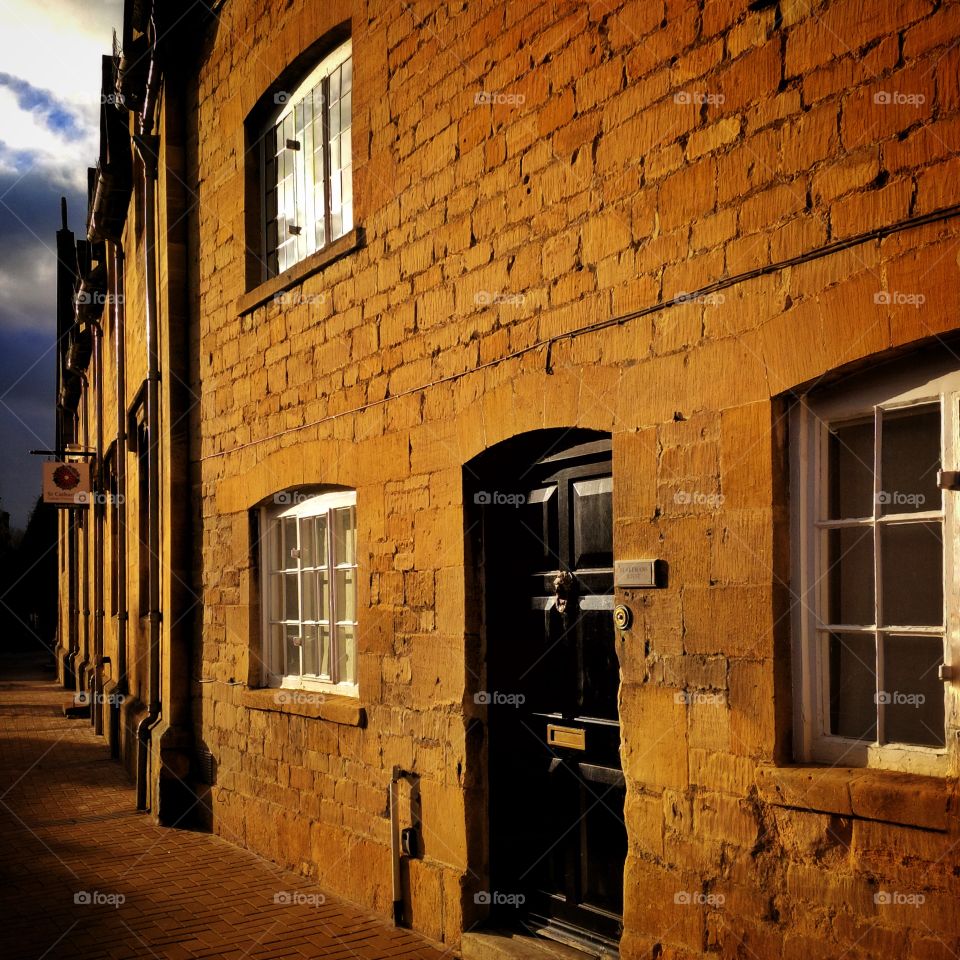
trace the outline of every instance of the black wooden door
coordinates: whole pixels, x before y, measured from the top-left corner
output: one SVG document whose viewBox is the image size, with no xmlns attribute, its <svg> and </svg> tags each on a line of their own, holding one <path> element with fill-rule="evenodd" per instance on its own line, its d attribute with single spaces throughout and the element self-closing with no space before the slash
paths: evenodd
<svg viewBox="0 0 960 960">
<path fill-rule="evenodd" d="M 540 461 L 511 490 L 492 493 L 485 511 L 485 555 L 490 736 L 491 846 L 491 901 L 498 923 L 517 921 L 559 938 L 615 946 L 621 931 L 626 833 L 623 820 L 625 793 L 619 753 L 618 666 L 613 625 L 612 486 L 609 440 L 584 444 Z"/>
</svg>

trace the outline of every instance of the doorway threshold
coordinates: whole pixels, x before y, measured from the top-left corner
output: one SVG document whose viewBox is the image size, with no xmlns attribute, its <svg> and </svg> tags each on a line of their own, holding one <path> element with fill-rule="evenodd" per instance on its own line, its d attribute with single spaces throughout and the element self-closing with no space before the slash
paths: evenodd
<svg viewBox="0 0 960 960">
<path fill-rule="evenodd" d="M 585 960 L 589 957 L 602 957 L 616 960 L 618 954 L 606 948 L 594 948 L 585 944 L 577 947 L 550 938 L 508 930 L 487 930 L 480 932 L 475 931 L 462 934 L 461 957 L 465 960 Z"/>
</svg>

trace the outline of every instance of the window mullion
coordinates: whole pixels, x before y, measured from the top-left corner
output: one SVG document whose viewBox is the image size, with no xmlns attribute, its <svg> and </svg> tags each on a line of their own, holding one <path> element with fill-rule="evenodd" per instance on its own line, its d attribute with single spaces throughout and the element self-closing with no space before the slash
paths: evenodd
<svg viewBox="0 0 960 960">
<path fill-rule="evenodd" d="M 338 649 L 338 636 L 339 632 L 336 626 L 338 618 L 336 602 L 336 558 L 333 551 L 335 542 L 334 531 L 334 510 L 328 510 L 326 529 L 328 541 L 327 562 L 329 587 L 328 632 L 329 639 L 328 654 L 328 671 L 331 682 L 335 683 L 339 682 L 339 678 L 337 666 L 339 662 Z"/>
<path fill-rule="evenodd" d="M 260 272 L 262 282 L 270 277 L 269 266 L 267 208 L 266 198 L 269 189 L 267 181 L 267 163 L 266 144 L 269 134 L 269 130 L 262 134 L 259 140 L 260 201 L 261 217 L 261 243 L 262 259 Z"/>
<path fill-rule="evenodd" d="M 299 658 L 299 676 L 302 680 L 304 673 L 304 666 L 303 647 L 304 639 L 303 616 L 302 577 L 303 576 L 301 550 L 301 518 L 297 515 L 295 524 L 297 537 L 296 558 L 296 566 L 297 572 L 296 576 L 298 604 L 297 610 L 298 616 L 297 628 L 299 641 L 298 646 Z"/>
<path fill-rule="evenodd" d="M 811 531 L 813 551 L 812 565 L 808 572 L 813 578 L 816 593 L 815 597 L 816 619 L 814 626 L 814 660 L 816 667 L 816 694 L 818 701 L 815 706 L 818 736 L 832 733 L 828 720 L 830 703 L 829 650 L 829 635 L 821 630 L 822 623 L 828 619 L 829 587 L 828 578 L 820 576 L 828 552 L 826 532 L 815 525 Z M 829 490 L 828 429 L 819 419 L 813 418 L 811 426 L 814 442 L 813 458 L 814 464 L 814 484 L 809 506 L 811 513 L 815 520 L 820 520 L 825 513 L 824 506 Z"/>
<path fill-rule="evenodd" d="M 303 99 L 303 130 L 301 136 L 301 163 L 303 183 L 303 206 L 304 214 L 301 235 L 303 239 L 304 254 L 309 255 L 315 251 L 315 192 L 313 166 L 313 155 L 314 151 L 313 136 L 315 117 L 315 102 L 311 90 Z"/>
<path fill-rule="evenodd" d="M 324 246 L 331 242 L 332 219 L 331 212 L 331 180 L 330 134 L 329 115 L 330 93 L 330 83 L 329 75 L 323 79 L 322 86 L 323 94 L 321 111 L 322 115 L 322 126 L 323 188 L 324 208 L 323 212 L 324 222 Z"/>
<path fill-rule="evenodd" d="M 944 584 L 943 593 L 944 609 L 943 662 L 949 671 L 956 669 L 957 616 L 955 603 L 957 567 L 958 561 L 957 538 L 954 532 L 956 522 L 955 501 L 948 491 L 941 491 L 942 531 L 942 540 L 944 548 Z M 957 470 L 958 454 L 958 403 L 960 396 L 946 388 L 941 399 L 941 470 Z M 952 684 L 944 683 L 944 704 L 945 732 L 955 723 L 954 697 L 951 690 Z"/>
<path fill-rule="evenodd" d="M 872 513 L 873 525 L 874 594 L 875 604 L 875 624 L 878 629 L 874 631 L 876 664 L 875 669 L 875 694 L 885 689 L 884 674 L 884 652 L 883 635 L 879 628 L 883 623 L 883 598 L 881 548 L 880 538 L 882 525 L 878 523 L 882 480 L 881 473 L 883 409 L 877 406 L 874 416 L 874 475 Z M 875 699 L 877 710 L 877 743 L 882 744 L 886 743 L 885 727 L 885 705 L 878 695 Z"/>
<path fill-rule="evenodd" d="M 260 530 L 266 532 L 261 535 L 259 550 L 259 573 L 261 585 L 261 595 L 267 601 L 263 604 L 261 619 L 263 633 L 261 647 L 261 680 L 269 684 L 277 673 L 276 665 L 274 659 L 272 611 L 274 602 L 272 583 L 273 578 L 272 559 L 274 555 L 272 547 L 272 521 L 266 509 L 260 508 Z"/>
</svg>

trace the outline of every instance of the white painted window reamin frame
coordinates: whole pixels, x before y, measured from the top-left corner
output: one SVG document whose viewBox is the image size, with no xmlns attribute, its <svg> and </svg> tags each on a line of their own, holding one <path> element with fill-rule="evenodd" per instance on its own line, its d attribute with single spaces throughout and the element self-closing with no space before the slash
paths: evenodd
<svg viewBox="0 0 960 960">
<path fill-rule="evenodd" d="M 826 560 L 822 555 L 828 466 L 827 455 L 828 426 L 874 414 L 874 484 L 878 487 L 876 464 L 880 455 L 876 410 L 889 411 L 939 402 L 941 414 L 941 469 L 960 470 L 960 358 L 939 356 L 928 359 L 899 361 L 848 379 L 834 387 L 798 398 L 790 414 L 791 457 L 792 633 L 794 713 L 794 751 L 796 760 L 895 770 L 938 776 L 947 774 L 960 720 L 959 678 L 944 683 L 945 746 L 941 748 L 894 743 L 870 743 L 829 734 L 828 728 L 828 677 L 821 636 L 828 623 L 825 615 L 827 595 Z M 960 615 L 955 574 L 959 567 L 957 492 L 942 491 L 941 509 L 910 514 L 912 520 L 940 518 L 943 528 L 944 664 L 960 671 Z M 874 497 L 874 518 L 878 514 Z"/>
<path fill-rule="evenodd" d="M 311 495 L 288 493 L 276 498 L 293 502 L 260 508 L 261 547 L 260 551 L 261 623 L 261 661 L 263 665 L 263 680 L 266 686 L 317 691 L 352 697 L 360 696 L 357 678 L 357 591 L 359 572 L 356 518 L 356 492 L 352 490 L 339 490 Z M 325 620 L 330 632 L 328 661 L 330 669 L 326 675 L 292 674 L 278 663 L 278 655 L 272 644 L 272 628 L 278 625 L 321 626 Z M 327 567 L 329 574 L 329 616 L 325 618 L 304 619 L 302 581 L 304 570 L 301 555 L 302 520 L 327 515 L 326 547 Z M 274 617 L 273 550 L 274 538 L 280 535 L 280 525 L 285 518 L 296 518 L 297 539 L 296 560 L 298 595 L 298 619 Z M 341 508 L 352 508 L 354 554 L 353 562 L 337 562 L 334 538 L 333 512 Z M 336 581 L 337 571 L 353 571 L 352 600 L 354 619 L 344 619 L 338 603 Z M 343 635 L 348 630 L 352 633 L 351 654 L 352 676 L 342 677 L 338 675 L 342 646 L 345 642 Z"/>
</svg>

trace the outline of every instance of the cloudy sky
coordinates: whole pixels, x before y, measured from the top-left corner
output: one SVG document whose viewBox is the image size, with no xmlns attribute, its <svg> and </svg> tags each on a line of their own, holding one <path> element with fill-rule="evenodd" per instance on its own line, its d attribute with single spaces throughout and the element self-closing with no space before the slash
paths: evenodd
<svg viewBox="0 0 960 960">
<path fill-rule="evenodd" d="M 50 448 L 54 443 L 55 339 L 55 233 L 59 226 L 59 197 L 67 196 L 70 228 L 81 235 L 85 221 L 85 176 L 97 156 L 101 55 L 111 52 L 112 28 L 121 28 L 123 0 L 0 0 L 0 506 L 10 512 L 12 525 L 23 526 L 40 489 L 41 458 L 29 456 L 29 449 Z"/>
</svg>

